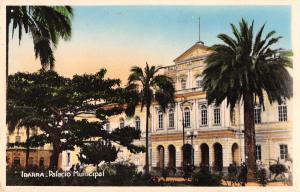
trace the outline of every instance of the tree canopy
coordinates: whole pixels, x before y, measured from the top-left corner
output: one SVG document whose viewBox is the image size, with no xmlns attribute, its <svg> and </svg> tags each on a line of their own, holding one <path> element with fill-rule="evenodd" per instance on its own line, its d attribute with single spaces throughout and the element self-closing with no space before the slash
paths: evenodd
<svg viewBox="0 0 300 192">
<path fill-rule="evenodd" d="M 126 90 L 120 87 L 120 79 L 114 79 L 104 78 L 106 70 L 102 69 L 95 74 L 76 75 L 71 78 L 66 78 L 59 75 L 53 71 L 41 71 L 34 73 L 17 73 L 8 77 L 7 119 L 8 129 L 12 131 L 17 128 L 26 127 L 33 127 L 41 129 L 41 133 L 35 135 L 30 138 L 30 143 L 31 147 L 42 146 L 47 143 L 52 143 L 53 147 L 51 162 L 51 167 L 57 167 L 58 157 L 59 153 L 66 150 L 74 150 L 75 146 L 86 148 L 86 143 L 91 143 L 91 138 L 99 138 L 106 141 L 116 143 L 120 146 L 126 147 L 132 152 L 140 152 L 145 148 L 133 145 L 133 141 L 140 138 L 140 131 L 130 127 L 122 129 L 116 129 L 111 132 L 106 131 L 104 126 L 110 116 L 122 113 L 125 109 L 124 97 Z M 90 122 L 87 118 L 79 116 L 90 114 L 98 120 Z"/>
</svg>

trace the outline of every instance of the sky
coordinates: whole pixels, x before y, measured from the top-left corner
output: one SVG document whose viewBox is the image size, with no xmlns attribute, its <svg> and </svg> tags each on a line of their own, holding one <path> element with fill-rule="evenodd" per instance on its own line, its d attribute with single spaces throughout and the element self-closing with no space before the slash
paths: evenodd
<svg viewBox="0 0 300 192">
<path fill-rule="evenodd" d="M 131 67 L 137 65 L 143 67 L 147 61 L 151 65 L 173 65 L 173 60 L 189 48 L 199 40 L 199 17 L 201 17 L 201 23 L 200 36 L 202 41 L 208 46 L 222 42 L 217 38 L 217 34 L 224 33 L 231 35 L 230 23 L 237 24 L 243 18 L 250 23 L 254 19 L 254 29 L 255 34 L 261 26 L 266 23 L 265 32 L 275 30 L 279 36 L 283 36 L 277 46 L 286 49 L 291 49 L 291 10 L 289 6 L 75 6 L 72 27 L 72 38 L 68 41 L 60 41 L 54 52 L 56 61 L 55 64 L 55 70 L 60 74 L 71 78 L 74 74 L 95 73 L 101 68 L 107 68 L 107 75 L 111 78 L 120 78 L 124 84 L 126 81 Z M 18 72 L 34 72 L 41 68 L 39 59 L 35 59 L 32 41 L 29 35 L 24 35 L 20 45 L 16 33 L 12 40 L 10 38 L 9 73 L 12 74 Z"/>
</svg>

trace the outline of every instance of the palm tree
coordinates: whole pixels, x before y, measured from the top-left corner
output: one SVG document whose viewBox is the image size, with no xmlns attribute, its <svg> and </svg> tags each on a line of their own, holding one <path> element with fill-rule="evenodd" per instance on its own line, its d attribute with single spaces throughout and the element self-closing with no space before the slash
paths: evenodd
<svg viewBox="0 0 300 192">
<path fill-rule="evenodd" d="M 40 59 L 43 70 L 48 68 L 52 70 L 54 66 L 54 61 L 53 48 L 57 46 L 60 37 L 61 39 L 68 40 L 71 36 L 71 20 L 73 16 L 73 9 L 69 6 L 7 6 L 6 9 L 6 77 L 8 82 L 9 48 L 9 40 L 10 24 L 12 24 L 11 28 L 12 30 L 12 36 L 14 35 L 14 31 L 18 29 L 18 38 L 20 43 L 23 33 L 23 29 L 27 33 L 31 34 L 33 40 L 35 56 Z M 26 127 L 26 167 L 28 166 L 29 150 L 29 137 L 30 127 Z M 10 126 L 10 131 L 10 132 L 15 131 L 11 129 L 12 128 L 17 126 Z"/>
<path fill-rule="evenodd" d="M 239 31 L 235 25 L 231 24 L 234 37 L 233 38 L 225 34 L 219 34 L 218 38 L 222 40 L 224 44 L 218 44 L 211 46 L 212 54 L 206 58 L 207 65 L 204 71 L 203 86 L 207 94 L 207 99 L 209 104 L 214 103 L 219 106 L 226 98 L 227 105 L 232 109 L 238 102 L 243 102 L 244 108 L 244 128 L 245 140 L 246 162 L 249 168 L 249 177 L 254 176 L 256 163 L 255 156 L 255 135 L 254 112 L 254 104 L 261 104 L 264 110 L 264 101 L 266 96 L 271 105 L 274 102 L 282 103 L 283 101 L 292 97 L 292 78 L 286 68 L 292 66 L 291 62 L 286 52 L 279 48 L 272 48 L 272 45 L 276 44 L 281 37 L 274 37 L 275 31 L 268 32 L 264 38 L 263 33 L 265 25 L 261 27 L 255 37 L 253 37 L 253 26 L 254 22 L 249 26 L 243 18 L 239 25 Z"/>
<path fill-rule="evenodd" d="M 172 79 L 164 75 L 157 73 L 163 68 L 153 66 L 149 67 L 149 66 L 146 62 L 146 66 L 143 71 L 143 69 L 137 66 L 131 67 L 131 73 L 128 78 L 128 82 L 127 91 L 128 89 L 127 98 L 127 103 L 128 103 L 127 107 L 126 112 L 128 116 L 133 116 L 135 112 L 137 105 L 141 104 L 141 111 L 146 106 L 146 148 L 145 169 L 145 173 L 148 174 L 149 172 L 149 159 L 148 140 L 149 126 L 150 108 L 151 104 L 155 101 L 158 103 L 164 113 L 168 105 L 174 103 L 174 96 L 175 90 L 172 83 Z"/>
<path fill-rule="evenodd" d="M 73 11 L 72 7 L 68 6 L 7 6 L 6 9 L 6 76 L 8 76 L 9 52 L 9 41 L 10 29 L 12 30 L 12 36 L 14 35 L 14 31 L 18 29 L 18 38 L 20 43 L 23 34 L 23 30 L 31 35 L 33 40 L 35 56 L 40 59 L 43 70 L 47 68 L 53 69 L 55 60 L 53 53 L 53 47 L 57 46 L 59 38 L 66 40 L 70 39 L 71 35 L 71 22 L 73 15 Z M 12 24 L 11 29 L 10 24 Z"/>
</svg>

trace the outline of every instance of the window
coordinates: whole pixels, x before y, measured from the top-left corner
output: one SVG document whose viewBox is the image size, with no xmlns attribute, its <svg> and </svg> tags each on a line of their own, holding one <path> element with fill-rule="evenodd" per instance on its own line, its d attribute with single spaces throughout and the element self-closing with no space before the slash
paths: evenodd
<svg viewBox="0 0 300 192">
<path fill-rule="evenodd" d="M 221 124 L 220 119 L 220 108 L 219 107 L 215 107 L 214 110 L 214 125 L 220 125 Z"/>
<path fill-rule="evenodd" d="M 38 134 L 38 130 L 36 129 L 33 130 L 33 135 L 37 135 Z"/>
<path fill-rule="evenodd" d="M 230 112 L 230 116 L 231 122 L 232 125 L 236 125 L 235 118 L 235 111 L 233 108 Z"/>
<path fill-rule="evenodd" d="M 257 105 L 256 104 L 254 111 L 254 118 L 255 124 L 260 124 L 261 122 L 261 107 Z"/>
<path fill-rule="evenodd" d="M 189 128 L 190 126 L 190 112 L 189 108 L 185 108 L 184 111 L 184 126 L 185 128 Z"/>
<path fill-rule="evenodd" d="M 135 117 L 135 128 L 139 130 L 140 130 L 140 122 L 141 124 L 140 119 L 137 115 L 137 117 Z"/>
<path fill-rule="evenodd" d="M 14 157 L 14 161 L 13 164 L 15 167 L 19 167 L 21 163 L 20 162 L 20 158 L 18 157 Z"/>
<path fill-rule="evenodd" d="M 121 118 L 120 121 L 119 127 L 122 128 L 124 128 L 125 127 L 125 123 L 123 118 Z"/>
<path fill-rule="evenodd" d="M 106 124 L 106 131 L 110 131 L 110 123 L 109 120 Z"/>
<path fill-rule="evenodd" d="M 34 158 L 33 157 L 29 157 L 28 161 L 28 165 L 31 166 L 35 165 L 34 164 Z"/>
<path fill-rule="evenodd" d="M 186 81 L 187 80 L 183 79 L 181 81 L 181 89 L 186 89 Z"/>
<path fill-rule="evenodd" d="M 7 136 L 7 143 L 10 143 L 10 138 L 11 137 Z"/>
<path fill-rule="evenodd" d="M 256 160 L 261 160 L 261 145 L 256 145 Z"/>
<path fill-rule="evenodd" d="M 196 78 L 196 82 L 195 83 L 197 88 L 200 88 L 202 83 L 202 76 L 197 76 Z"/>
<path fill-rule="evenodd" d="M 205 105 L 201 105 L 200 111 L 201 115 L 200 113 L 201 120 L 200 125 L 202 126 L 206 126 L 208 123 L 207 110 L 207 106 Z"/>
<path fill-rule="evenodd" d="M 158 114 L 158 129 L 163 129 L 163 115 L 162 111 L 159 111 Z"/>
<path fill-rule="evenodd" d="M 286 160 L 288 156 L 288 146 L 284 144 L 280 145 L 280 159 L 282 159 Z"/>
<path fill-rule="evenodd" d="M 39 167 L 44 167 L 44 158 L 42 156 L 39 161 Z"/>
<path fill-rule="evenodd" d="M 170 109 L 169 112 L 169 128 L 174 128 L 174 113 L 173 109 Z"/>
<path fill-rule="evenodd" d="M 176 78 L 174 79 L 172 79 L 172 84 L 175 90 L 176 88 Z"/>
<path fill-rule="evenodd" d="M 287 121 L 287 107 L 285 103 L 280 105 L 279 104 L 278 109 L 279 121 Z"/>
<path fill-rule="evenodd" d="M 16 136 L 15 139 L 16 143 L 20 143 L 21 141 L 21 136 Z"/>
<path fill-rule="evenodd" d="M 71 161 L 70 152 L 68 152 L 67 155 L 67 160 L 66 165 L 69 166 L 70 166 Z"/>
</svg>

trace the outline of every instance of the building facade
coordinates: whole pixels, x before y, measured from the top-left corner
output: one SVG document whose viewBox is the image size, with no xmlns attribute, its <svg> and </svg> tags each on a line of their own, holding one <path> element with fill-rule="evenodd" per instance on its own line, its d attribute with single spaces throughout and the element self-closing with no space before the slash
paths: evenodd
<svg viewBox="0 0 300 192">
<path fill-rule="evenodd" d="M 232 111 L 226 105 L 226 100 L 220 106 L 207 105 L 206 95 L 201 86 L 202 74 L 205 67 L 204 59 L 210 54 L 209 48 L 198 42 L 174 60 L 174 65 L 165 67 L 165 74 L 173 79 L 176 90 L 175 96 L 176 102 L 174 107 L 168 109 L 166 113 L 162 113 L 157 105 L 153 106 L 152 113 L 153 115 L 151 141 L 152 167 L 158 169 L 165 167 L 173 167 L 180 168 L 184 164 L 192 164 L 197 167 L 201 164 L 206 164 L 218 171 L 225 170 L 231 163 L 239 164 L 247 158 L 245 154 L 243 114 L 243 104 L 237 105 Z M 292 150 L 292 100 L 287 101 L 281 105 L 274 103 L 271 105 L 266 99 L 264 111 L 261 106 L 256 106 L 254 111 L 255 117 L 256 141 L 256 155 L 257 163 L 267 166 L 274 163 L 278 160 L 282 163 L 284 163 L 291 158 Z"/>
<path fill-rule="evenodd" d="M 52 146 L 49 144 L 47 144 L 42 147 L 32 148 L 30 148 L 28 161 L 28 165 L 31 166 L 36 166 L 48 168 L 50 165 L 50 158 L 52 154 Z M 25 167 L 26 163 L 26 149 L 23 147 L 17 146 L 9 147 L 8 145 L 6 152 L 6 160 L 7 166 L 18 166 Z M 20 128 L 19 130 L 15 130 L 14 132 L 10 134 L 8 132 L 7 137 L 7 143 L 18 143 L 25 142 L 26 140 L 26 129 L 24 128 Z M 37 128 L 36 130 L 30 130 L 30 136 L 31 136 L 38 133 L 38 132 Z M 62 161 L 60 159 L 59 161 L 59 167 L 61 166 L 60 162 Z"/>
</svg>

